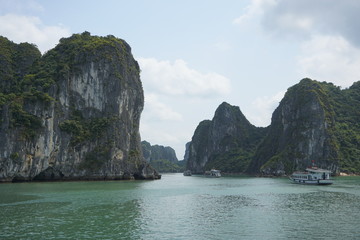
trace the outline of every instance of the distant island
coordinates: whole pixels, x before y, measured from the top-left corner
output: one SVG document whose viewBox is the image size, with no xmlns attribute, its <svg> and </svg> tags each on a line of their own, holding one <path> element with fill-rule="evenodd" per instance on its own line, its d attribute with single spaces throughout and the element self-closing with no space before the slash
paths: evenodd
<svg viewBox="0 0 360 240">
<path fill-rule="evenodd" d="M 277 176 L 288 175 L 297 170 L 302 170 L 314 163 L 319 167 L 330 170 L 335 174 L 360 174 L 360 81 L 356 82 L 349 88 L 343 90 L 331 83 L 317 81 L 306 78 L 302 80 L 297 84 L 289 88 L 287 92 L 272 116 L 271 125 L 265 128 L 256 127 L 249 122 L 241 112 L 239 107 L 231 105 L 225 102 L 218 107 L 212 120 L 205 120 L 199 123 L 187 148 L 186 168 L 194 173 L 202 173 L 207 170 L 214 168 L 231 173 L 241 173 Z"/>
<path fill-rule="evenodd" d="M 159 172 L 162 173 L 170 173 L 183 172 L 185 167 L 185 161 L 180 161 L 178 160 L 174 149 L 168 146 L 157 145 L 152 145 L 148 142 L 146 141 L 142 141 L 141 143 L 143 155 L 146 161 Z"/>
</svg>

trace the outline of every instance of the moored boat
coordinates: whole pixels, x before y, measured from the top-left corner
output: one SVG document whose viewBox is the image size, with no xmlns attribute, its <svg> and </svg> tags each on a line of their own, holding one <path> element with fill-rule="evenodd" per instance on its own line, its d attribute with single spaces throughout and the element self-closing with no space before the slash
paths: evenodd
<svg viewBox="0 0 360 240">
<path fill-rule="evenodd" d="M 333 181 L 330 177 L 331 171 L 328 170 L 315 167 L 309 167 L 303 172 L 295 172 L 289 177 L 292 182 L 295 183 L 301 184 L 320 185 L 329 185 L 333 183 Z"/>
<path fill-rule="evenodd" d="M 217 178 L 221 177 L 220 170 L 212 169 L 209 171 L 205 171 L 204 175 L 207 177 L 210 177 Z"/>
<path fill-rule="evenodd" d="M 191 176 L 192 175 L 191 170 L 187 170 L 185 171 L 184 171 L 183 175 L 186 176 Z"/>
</svg>

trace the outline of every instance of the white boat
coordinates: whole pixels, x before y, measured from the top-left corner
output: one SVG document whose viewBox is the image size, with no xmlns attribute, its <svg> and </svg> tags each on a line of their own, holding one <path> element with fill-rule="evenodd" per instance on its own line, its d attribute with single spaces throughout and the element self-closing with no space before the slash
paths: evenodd
<svg viewBox="0 0 360 240">
<path fill-rule="evenodd" d="M 330 178 L 331 171 L 314 167 L 309 167 L 307 168 L 306 168 L 305 172 L 295 172 L 289 177 L 292 182 L 295 183 L 301 184 L 320 185 L 329 185 L 333 183 L 334 182 Z"/>
<path fill-rule="evenodd" d="M 212 169 L 209 171 L 205 171 L 205 174 L 203 174 L 207 177 L 212 177 L 217 178 L 221 177 L 220 170 Z"/>
<path fill-rule="evenodd" d="M 182 174 L 185 176 L 191 176 L 192 175 L 191 170 L 187 170 Z"/>
</svg>

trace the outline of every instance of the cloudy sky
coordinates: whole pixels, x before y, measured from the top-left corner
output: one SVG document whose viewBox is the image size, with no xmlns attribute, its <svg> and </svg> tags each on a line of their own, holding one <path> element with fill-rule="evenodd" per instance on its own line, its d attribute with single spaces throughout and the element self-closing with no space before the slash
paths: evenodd
<svg viewBox="0 0 360 240">
<path fill-rule="evenodd" d="M 272 113 L 288 88 L 306 77 L 322 81 L 332 82 L 344 89 L 360 79 L 360 1 L 356 0 L 241 0 L 111 0 L 98 1 L 92 0 L 64 0 L 60 1 L 40 0 L 0 0 L 0 34 L 15 42 L 28 42 L 35 43 L 43 53 L 54 47 L 60 38 L 87 31 L 94 35 L 104 36 L 110 34 L 125 40 L 130 44 L 134 56 L 140 65 L 145 97 L 145 108 L 142 115 L 140 131 L 142 139 L 157 144 L 174 147 L 179 159 L 183 158 L 186 142 L 190 141 L 196 127 L 200 121 L 212 118 L 216 109 L 223 101 L 238 106 L 251 123 L 257 126 L 266 126 L 270 124 Z"/>
</svg>

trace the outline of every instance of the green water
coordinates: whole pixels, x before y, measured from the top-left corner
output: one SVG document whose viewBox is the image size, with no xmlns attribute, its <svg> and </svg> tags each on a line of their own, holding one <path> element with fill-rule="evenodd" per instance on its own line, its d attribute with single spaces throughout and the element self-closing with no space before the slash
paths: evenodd
<svg viewBox="0 0 360 240">
<path fill-rule="evenodd" d="M 285 178 L 263 178 L 225 177 L 214 179 L 197 176 L 185 177 L 180 174 L 164 174 L 162 180 L 152 181 L 77 182 L 30 183 L 0 184 L 0 239 L 201 239 L 360 239 L 360 177 L 340 177 L 332 186 L 308 186 L 292 184 Z"/>
</svg>

